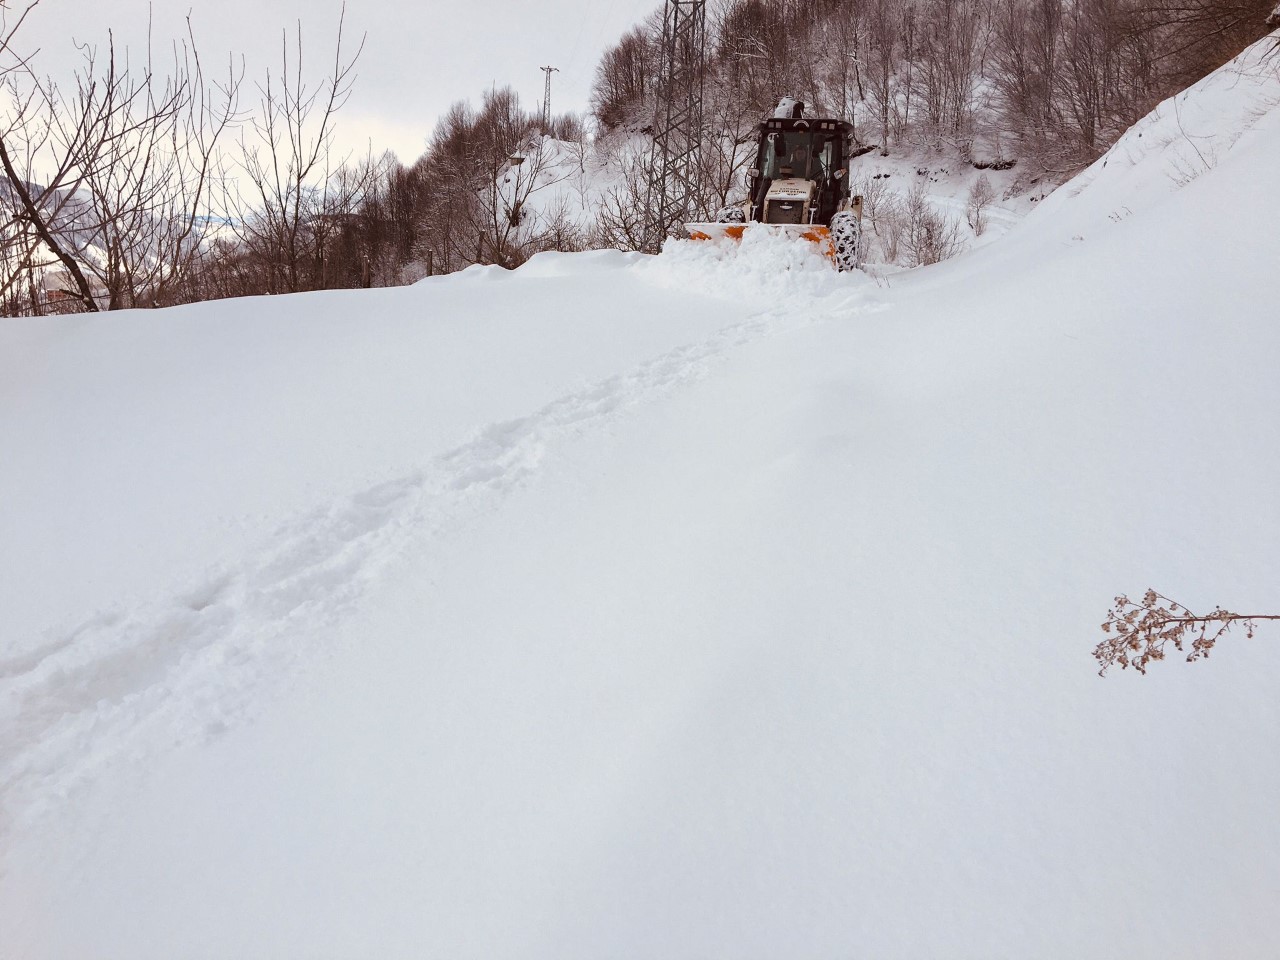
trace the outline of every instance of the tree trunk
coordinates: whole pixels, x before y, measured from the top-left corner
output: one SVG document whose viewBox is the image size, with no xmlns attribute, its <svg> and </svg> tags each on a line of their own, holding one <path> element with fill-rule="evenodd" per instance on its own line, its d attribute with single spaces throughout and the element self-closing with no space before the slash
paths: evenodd
<svg viewBox="0 0 1280 960">
<path fill-rule="evenodd" d="M 53 236 L 32 199 L 26 184 L 18 176 L 14 168 L 3 138 L 0 138 L 0 162 L 9 181 L 22 202 L 28 219 L 41 239 L 64 265 L 76 284 L 78 293 L 87 311 L 94 312 L 99 311 L 87 281 L 77 262 L 66 252 Z"/>
</svg>

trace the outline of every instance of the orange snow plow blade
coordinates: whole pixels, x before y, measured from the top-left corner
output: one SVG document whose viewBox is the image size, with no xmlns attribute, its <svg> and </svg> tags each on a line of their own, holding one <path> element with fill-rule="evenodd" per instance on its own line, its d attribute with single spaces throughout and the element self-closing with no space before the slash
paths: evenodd
<svg viewBox="0 0 1280 960">
<path fill-rule="evenodd" d="M 834 263 L 835 259 L 835 252 L 829 228 L 824 226 L 800 224 L 767 224 L 755 222 L 745 223 L 692 222 L 685 225 L 690 239 L 697 241 L 727 239 L 740 242 L 746 230 L 766 230 L 783 234 L 818 245 L 822 254 Z"/>
</svg>

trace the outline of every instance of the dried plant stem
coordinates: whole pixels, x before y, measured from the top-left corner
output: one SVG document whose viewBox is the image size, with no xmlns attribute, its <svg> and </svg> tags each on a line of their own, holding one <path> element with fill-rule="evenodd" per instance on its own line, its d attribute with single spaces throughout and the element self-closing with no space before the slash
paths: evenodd
<svg viewBox="0 0 1280 960">
<path fill-rule="evenodd" d="M 1149 589 L 1139 603 L 1120 595 L 1101 626 L 1108 638 L 1097 645 L 1093 654 L 1100 664 L 1099 674 L 1104 675 L 1111 666 L 1118 664 L 1123 670 L 1131 666 L 1144 675 L 1150 662 L 1165 659 L 1165 646 L 1171 643 L 1178 652 L 1187 652 L 1185 645 L 1190 640 L 1190 649 L 1186 658 L 1190 662 L 1207 657 L 1219 638 L 1234 625 L 1243 625 L 1247 637 L 1253 637 L 1257 622 L 1280 620 L 1280 614 L 1238 614 L 1219 607 L 1205 615 L 1197 615 L 1183 605 Z"/>
</svg>

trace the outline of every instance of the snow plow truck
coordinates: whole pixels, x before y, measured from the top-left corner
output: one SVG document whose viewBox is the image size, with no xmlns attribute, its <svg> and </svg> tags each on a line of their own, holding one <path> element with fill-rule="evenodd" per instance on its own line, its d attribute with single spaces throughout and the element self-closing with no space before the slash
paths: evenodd
<svg viewBox="0 0 1280 960">
<path fill-rule="evenodd" d="M 685 225 L 692 240 L 727 239 L 740 240 L 745 232 L 759 224 L 816 244 L 841 272 L 857 268 L 861 236 L 862 196 L 851 196 L 848 161 L 871 148 L 855 150 L 852 124 L 836 119 L 810 119 L 803 116 L 804 104 L 785 97 L 771 116 L 756 127 L 757 157 L 748 174 L 748 199 L 720 210 L 715 222 L 693 222 Z"/>
</svg>

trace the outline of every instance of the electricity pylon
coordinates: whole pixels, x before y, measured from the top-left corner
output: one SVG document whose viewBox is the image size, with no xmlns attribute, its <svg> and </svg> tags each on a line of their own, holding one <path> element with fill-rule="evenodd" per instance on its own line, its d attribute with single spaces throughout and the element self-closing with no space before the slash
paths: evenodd
<svg viewBox="0 0 1280 960">
<path fill-rule="evenodd" d="M 706 33 L 706 0 L 666 0 L 658 89 L 658 104 L 653 126 L 654 140 L 648 173 L 643 249 L 656 253 L 666 237 L 681 229 L 683 223 L 694 215 L 700 191 L 700 172 L 699 159 L 703 135 L 703 105 Z"/>
<path fill-rule="evenodd" d="M 542 129 L 544 133 L 549 132 L 552 117 L 550 104 L 551 92 L 551 74 L 560 70 L 553 66 L 543 66 L 540 68 L 545 74 L 545 80 L 544 95 L 542 117 Z"/>
</svg>

